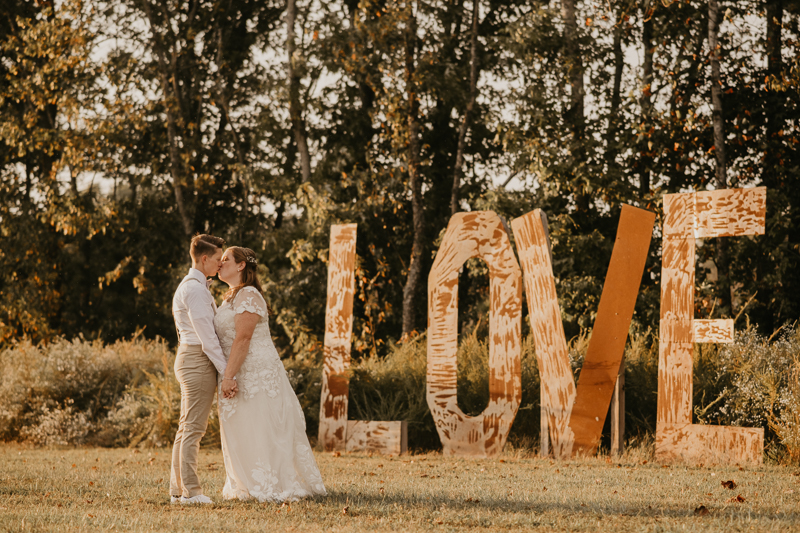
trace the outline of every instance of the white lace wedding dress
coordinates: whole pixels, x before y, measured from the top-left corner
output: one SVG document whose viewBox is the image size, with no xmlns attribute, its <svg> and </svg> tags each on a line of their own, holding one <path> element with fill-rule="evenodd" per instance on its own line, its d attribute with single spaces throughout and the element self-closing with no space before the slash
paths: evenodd
<svg viewBox="0 0 800 533">
<path fill-rule="evenodd" d="M 235 316 L 241 313 L 255 313 L 261 317 L 255 329 L 246 358 L 237 375 L 238 392 L 233 399 L 224 399 L 219 393 L 218 400 L 223 455 L 227 478 L 223 490 L 224 499 L 244 499 L 256 498 L 261 501 L 279 502 L 290 501 L 314 495 L 325 495 L 326 491 L 305 431 L 306 427 L 304 415 L 270 335 L 266 302 L 255 287 L 245 287 L 239 291 L 233 302 L 226 301 L 219 308 L 214 321 L 224 354 L 228 359 L 236 335 Z"/>
</svg>

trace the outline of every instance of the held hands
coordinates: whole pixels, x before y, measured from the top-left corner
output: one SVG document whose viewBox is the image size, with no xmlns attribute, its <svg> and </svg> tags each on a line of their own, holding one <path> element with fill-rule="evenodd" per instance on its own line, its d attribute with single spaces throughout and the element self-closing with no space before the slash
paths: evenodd
<svg viewBox="0 0 800 533">
<path fill-rule="evenodd" d="M 234 397 L 238 391 L 238 384 L 234 378 L 223 378 L 221 385 L 221 390 L 223 398 L 230 399 Z"/>
</svg>

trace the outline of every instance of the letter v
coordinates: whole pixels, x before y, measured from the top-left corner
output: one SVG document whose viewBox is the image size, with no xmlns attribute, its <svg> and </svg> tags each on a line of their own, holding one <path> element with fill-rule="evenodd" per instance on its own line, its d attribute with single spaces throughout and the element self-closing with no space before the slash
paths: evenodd
<svg viewBox="0 0 800 533">
<path fill-rule="evenodd" d="M 558 303 L 548 238 L 538 209 L 511 222 L 524 274 L 524 282 L 541 381 L 543 409 L 547 414 L 551 440 L 555 458 L 568 458 L 574 453 L 593 454 L 597 449 L 621 362 L 648 252 L 655 220 L 655 213 L 623 204 L 616 238 L 590 342 L 576 389 L 569 361 L 568 350 Z"/>
</svg>

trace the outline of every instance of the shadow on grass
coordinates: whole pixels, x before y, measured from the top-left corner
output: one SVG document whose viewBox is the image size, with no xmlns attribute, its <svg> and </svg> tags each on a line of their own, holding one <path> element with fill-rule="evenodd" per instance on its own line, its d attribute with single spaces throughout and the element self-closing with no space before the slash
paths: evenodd
<svg viewBox="0 0 800 533">
<path fill-rule="evenodd" d="M 572 503 L 544 502 L 494 498 L 470 499 L 454 498 L 444 495 L 425 497 L 415 497 L 392 495 L 381 496 L 335 490 L 330 490 L 327 496 L 310 498 L 289 505 L 307 504 L 330 508 L 340 514 L 346 506 L 347 513 L 353 516 L 361 516 L 384 513 L 388 511 L 401 512 L 429 512 L 440 511 L 444 507 L 450 512 L 482 510 L 512 514 L 519 513 L 542 515 L 549 513 L 570 514 L 587 518 L 596 518 L 599 514 L 606 517 L 687 518 L 695 516 L 694 508 L 703 503 L 697 503 L 693 508 L 671 505 L 655 507 L 644 502 L 627 500 L 610 505 L 583 504 L 579 501 Z M 794 523 L 800 522 L 800 512 L 776 513 L 755 510 L 748 504 L 706 503 L 709 513 L 706 518 L 716 517 L 758 519 L 777 519 Z M 244 502 L 233 500 L 220 503 L 216 506 L 219 510 L 247 506 L 280 509 L 282 504 L 252 501 Z"/>
</svg>

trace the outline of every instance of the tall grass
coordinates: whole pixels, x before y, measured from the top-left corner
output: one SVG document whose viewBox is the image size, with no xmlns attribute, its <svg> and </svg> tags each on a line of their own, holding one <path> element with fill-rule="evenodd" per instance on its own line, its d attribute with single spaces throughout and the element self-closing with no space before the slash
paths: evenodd
<svg viewBox="0 0 800 533">
<path fill-rule="evenodd" d="M 97 342 L 59 340 L 37 347 L 24 340 L 0 350 L 0 440 L 25 441 L 43 445 L 168 446 L 178 425 L 180 391 L 173 372 L 174 352 L 163 340 L 148 340 L 139 337 L 107 345 Z M 768 340 L 749 327 L 730 345 L 696 345 L 694 361 L 694 418 L 697 423 L 764 427 L 767 435 L 767 455 L 772 461 L 800 463 L 800 331 L 790 327 Z M 391 348 L 385 357 L 370 357 L 351 363 L 349 417 L 355 420 L 406 420 L 409 425 L 409 445 L 416 450 L 439 449 L 440 443 L 426 400 L 426 338 L 424 334 Z M 651 443 L 655 425 L 657 398 L 658 340 L 650 330 L 632 330 L 625 354 L 626 396 L 626 434 L 631 443 Z M 488 404 L 488 347 L 478 326 L 463 336 L 458 349 L 458 403 L 467 415 L 478 415 Z M 508 440 L 512 448 L 538 448 L 540 421 L 540 381 L 532 337 L 526 337 L 522 349 L 522 401 Z M 306 417 L 308 434 L 314 443 L 318 427 L 322 369 L 320 349 L 283 361 Z M 590 338 L 588 331 L 569 341 L 571 369 L 578 378 Z M 219 425 L 214 408 L 204 445 L 219 445 Z"/>
</svg>

